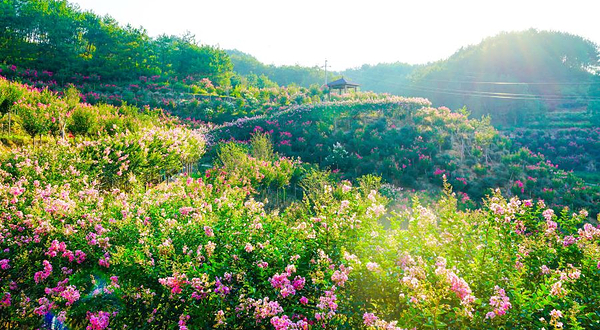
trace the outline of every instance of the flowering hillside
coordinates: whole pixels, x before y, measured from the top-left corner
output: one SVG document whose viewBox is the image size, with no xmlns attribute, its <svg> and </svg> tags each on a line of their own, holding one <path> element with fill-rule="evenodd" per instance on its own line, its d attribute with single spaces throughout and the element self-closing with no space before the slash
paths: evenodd
<svg viewBox="0 0 600 330">
<path fill-rule="evenodd" d="M 2 80 L 3 106 L 13 125 L 0 154 L 0 323 L 3 328 L 88 329 L 146 328 L 151 329 L 391 329 L 436 328 L 594 328 L 600 326 L 600 228 L 590 224 L 587 210 L 556 211 L 541 200 L 515 197 L 506 200 L 498 190 L 486 198 L 479 209 L 464 210 L 464 193 L 454 194 L 446 183 L 443 194 L 428 206 L 414 197 L 411 206 L 399 210 L 390 185 L 360 167 L 350 172 L 351 158 L 340 150 L 347 148 L 375 167 L 395 169 L 384 161 L 393 149 L 405 158 L 391 159 L 415 167 L 416 180 L 433 185 L 448 178 L 460 188 L 462 181 L 453 173 L 469 160 L 488 161 L 490 171 L 499 158 L 514 171 L 543 171 L 549 164 L 528 165 L 539 156 L 526 152 L 510 154 L 490 145 L 505 143 L 486 123 L 431 107 L 426 99 L 382 98 L 293 107 L 269 117 L 246 118 L 214 129 L 213 134 L 252 134 L 246 146 L 233 142 L 219 144 L 211 166 L 204 172 L 189 172 L 205 152 L 205 133 L 177 125 L 177 121 L 156 111 L 128 106 L 94 106 L 79 102 L 77 90 L 69 90 L 62 96 Z M 333 145 L 335 158 L 319 157 L 317 143 L 350 136 L 362 141 Z M 378 140 L 382 155 L 357 149 Z M 321 171 L 305 159 L 333 167 L 331 172 Z M 389 149 L 385 142 L 395 137 L 402 147 Z M 406 178 L 401 165 L 396 170 L 398 183 Z M 525 183 L 511 190 L 514 195 L 530 187 Z M 458 166 L 440 162 L 450 156 Z M 310 152 L 300 154 L 299 142 Z"/>
<path fill-rule="evenodd" d="M 433 106 L 429 100 L 363 92 L 330 95 L 328 87 L 307 84 L 321 79 L 321 68 L 263 66 L 239 52 L 232 55 L 239 72 L 233 72 L 231 58 L 220 48 L 198 44 L 193 35 L 150 37 L 144 29 L 120 25 L 114 19 L 93 14 L 63 0 L 5 0 L 0 3 L 0 19 L 7 26 L 0 31 L 0 301 L 0 329 L 83 330 L 138 329 L 269 329 L 282 330 L 337 329 L 393 330 L 424 329 L 600 329 L 600 188 L 594 181 L 598 160 L 598 99 L 588 98 L 589 111 L 554 112 L 552 126 L 545 117 L 526 129 L 513 129 L 507 137 L 492 127 L 490 117 L 471 118 L 468 110 Z M 540 111 L 495 107 L 502 123 L 526 120 Z M 438 64 L 422 66 L 420 76 L 447 72 Z M 413 70 L 401 65 L 389 65 L 404 76 Z M 277 86 L 266 74 L 277 75 L 277 81 L 302 85 Z M 591 83 L 589 95 L 597 95 L 599 84 Z M 571 63 L 565 56 L 547 63 Z"/>
<path fill-rule="evenodd" d="M 278 152 L 291 157 L 300 157 L 303 161 L 319 164 L 348 179 L 372 173 L 380 175 L 388 182 L 403 188 L 438 191 L 444 174 L 460 195 L 461 204 L 468 207 L 477 204 L 493 189 L 500 187 L 505 193 L 523 198 L 541 198 L 557 211 L 566 206 L 573 208 L 587 208 L 594 216 L 599 212 L 600 188 L 587 184 L 572 173 L 564 171 L 541 155 L 526 149 L 517 149 L 512 146 L 512 141 L 504 137 L 491 126 L 488 117 L 478 120 L 469 118 L 467 111 L 453 112 L 444 107 L 433 108 L 427 99 L 378 96 L 359 100 L 343 100 L 295 107 L 271 116 L 267 115 L 238 120 L 215 130 L 212 135 L 214 140 L 248 140 L 252 134 L 263 132 L 270 135 Z"/>
<path fill-rule="evenodd" d="M 348 181 L 334 182 L 321 172 L 303 179 L 304 199 L 284 209 L 267 209 L 268 202 L 256 200 L 252 185 L 259 186 L 270 171 L 283 171 L 282 162 L 298 167 L 285 159 L 255 161 L 253 156 L 237 157 L 239 164 L 253 164 L 255 171 L 228 172 L 225 166 L 215 168 L 200 177 L 184 177 L 146 189 L 108 190 L 86 173 L 85 162 L 61 163 L 40 152 L 24 150 L 4 156 L 1 168 L 2 218 L 0 244 L 1 285 L 0 322 L 9 329 L 19 326 L 50 328 L 63 325 L 73 329 L 101 329 L 140 326 L 151 328 L 273 328 L 277 329 L 344 328 L 395 329 L 427 326 L 433 328 L 523 328 L 544 327 L 593 328 L 599 324 L 600 229 L 584 222 L 585 212 L 556 215 L 541 202 L 512 198 L 509 202 L 496 193 L 481 210 L 466 213 L 456 210 L 456 199 L 449 189 L 436 210 L 415 203 L 403 213 L 386 213 L 388 200 L 379 193 L 379 181 L 365 176 L 354 184 Z M 390 225 L 382 226 L 383 216 Z"/>
</svg>

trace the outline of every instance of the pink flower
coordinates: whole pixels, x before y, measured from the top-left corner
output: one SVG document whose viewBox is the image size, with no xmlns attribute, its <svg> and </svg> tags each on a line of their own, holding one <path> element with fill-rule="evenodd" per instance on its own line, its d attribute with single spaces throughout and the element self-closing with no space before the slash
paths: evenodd
<svg viewBox="0 0 600 330">
<path fill-rule="evenodd" d="M 340 270 L 336 270 L 331 276 L 331 280 L 336 283 L 337 286 L 343 287 L 348 279 L 348 275 L 352 269 L 351 267 L 346 268 L 344 265 L 340 265 Z"/>
<path fill-rule="evenodd" d="M 286 330 L 291 329 L 290 327 L 295 324 L 294 323 L 294 322 L 290 320 L 288 316 L 286 315 L 285 315 L 281 317 L 276 316 L 272 317 L 270 321 L 272 326 L 277 330 Z"/>
<path fill-rule="evenodd" d="M 376 321 L 378 320 L 378 317 L 376 316 L 372 313 L 364 313 L 363 315 L 364 325 L 369 326 L 374 326 Z"/>
<path fill-rule="evenodd" d="M 250 243 L 246 243 L 245 248 L 244 248 L 246 252 L 251 253 L 254 249 L 253 245 Z"/>
<path fill-rule="evenodd" d="M 571 245 L 575 243 L 576 241 L 575 237 L 574 237 L 570 235 L 568 236 L 566 236 L 563 241 L 563 245 L 566 247 Z"/>
<path fill-rule="evenodd" d="M 285 273 L 277 274 L 273 275 L 269 280 L 273 288 L 278 289 L 282 297 L 287 297 L 291 295 L 296 295 L 296 290 L 290 281 L 288 277 L 291 273 L 283 272 Z"/>
<path fill-rule="evenodd" d="M 500 288 L 499 286 L 495 286 L 495 291 L 496 295 L 490 297 L 490 306 L 494 307 L 493 311 L 486 314 L 486 318 L 493 318 L 497 316 L 505 315 L 508 309 L 512 308 L 509 297 L 506 296 L 504 289 Z"/>
<path fill-rule="evenodd" d="M 53 302 L 50 302 L 48 298 L 44 297 L 39 299 L 38 298 L 38 302 L 39 306 L 34 309 L 34 313 L 41 316 L 46 314 L 52 310 L 55 306 Z"/>
<path fill-rule="evenodd" d="M 554 233 L 556 231 L 557 227 L 557 223 L 551 220 L 547 220 L 546 223 L 546 229 L 545 233 L 548 235 L 550 235 Z"/>
<path fill-rule="evenodd" d="M 77 259 L 77 263 L 80 264 L 84 262 L 86 258 L 86 254 L 82 251 L 80 250 L 76 250 L 75 255 Z"/>
<path fill-rule="evenodd" d="M 319 297 L 319 303 L 315 306 L 324 312 L 328 312 L 323 314 L 319 313 L 315 313 L 315 318 L 319 319 L 320 318 L 326 318 L 330 319 L 334 316 L 336 312 L 338 307 L 337 300 L 337 296 L 335 295 L 335 291 L 336 287 L 334 285 L 331 290 L 326 291 L 324 296 Z"/>
<path fill-rule="evenodd" d="M 550 269 L 545 265 L 543 265 L 539 268 L 541 268 L 541 273 L 545 275 L 550 274 Z"/>
<path fill-rule="evenodd" d="M 8 259 L 3 259 L 1 260 L 0 261 L 0 268 L 3 270 L 9 269 L 10 267 L 9 262 L 11 261 Z"/>
<path fill-rule="evenodd" d="M 341 200 L 340 210 L 342 210 L 349 207 L 350 203 L 348 200 L 343 200 L 342 202 Z"/>
<path fill-rule="evenodd" d="M 270 317 L 271 317 L 283 312 L 283 309 L 277 301 L 269 301 L 269 297 L 264 297 L 266 298 L 256 301 L 252 301 L 252 305 L 254 308 L 254 316 L 257 321 Z"/>
<path fill-rule="evenodd" d="M 296 268 L 295 265 L 290 265 L 286 266 L 285 270 L 288 275 L 290 275 L 296 272 Z"/>
<path fill-rule="evenodd" d="M 51 275 L 53 269 L 51 264 L 46 260 L 44 260 L 43 263 L 44 267 L 43 271 L 36 272 L 34 275 L 34 280 L 37 284 L 38 283 L 47 278 Z"/>
<path fill-rule="evenodd" d="M 181 207 L 179 210 L 179 211 L 181 215 L 185 216 L 192 212 L 195 209 L 192 207 Z"/>
<path fill-rule="evenodd" d="M 342 191 L 345 193 L 349 192 L 351 189 L 352 188 L 351 185 L 347 184 L 343 184 L 342 187 Z"/>
<path fill-rule="evenodd" d="M 469 286 L 464 279 L 457 276 L 457 275 L 450 271 L 447 274 L 448 281 L 450 282 L 452 291 L 455 292 L 458 297 L 462 302 L 466 304 L 474 302 L 476 298 L 472 294 L 472 292 Z"/>
<path fill-rule="evenodd" d="M 108 268 L 110 267 L 110 258 L 107 252 L 104 257 L 105 258 L 101 258 L 98 260 L 98 264 L 101 266 Z"/>
<path fill-rule="evenodd" d="M 374 272 L 379 270 L 379 265 L 377 263 L 373 262 L 370 262 L 366 264 L 366 266 L 368 270 Z"/>
<path fill-rule="evenodd" d="M 187 328 L 186 323 L 190 318 L 190 315 L 188 315 L 182 314 L 179 319 L 178 326 L 179 324 L 179 330 L 188 330 L 188 326 Z"/>
<path fill-rule="evenodd" d="M 545 209 L 547 210 L 543 211 L 543 215 L 546 220 L 546 221 L 550 221 L 552 218 L 554 214 L 554 210 L 552 209 Z"/>
<path fill-rule="evenodd" d="M 216 247 L 216 244 L 214 242 L 210 241 L 206 244 L 206 252 L 209 257 L 213 254 Z"/>
<path fill-rule="evenodd" d="M 107 328 L 109 324 L 110 320 L 110 315 L 108 312 L 100 311 L 100 312 L 93 314 L 88 312 L 88 319 L 90 323 L 90 325 L 88 325 L 86 329 L 89 330 L 103 330 Z"/>
<path fill-rule="evenodd" d="M 299 302 L 303 305 L 309 304 L 308 303 L 308 298 L 307 298 L 304 296 L 300 298 Z"/>
<path fill-rule="evenodd" d="M 553 319 L 558 319 L 563 317 L 561 316 L 563 316 L 561 311 L 559 310 L 553 309 L 550 313 L 550 314 Z"/>
<path fill-rule="evenodd" d="M 306 281 L 304 277 L 298 276 L 296 276 L 292 284 L 295 290 L 301 290 L 304 288 L 305 284 Z"/>
<path fill-rule="evenodd" d="M 71 305 L 80 298 L 80 294 L 76 287 L 72 285 L 69 285 L 65 290 L 60 293 L 60 296 L 67 300 L 66 306 L 70 306 Z"/>
<path fill-rule="evenodd" d="M 214 233 L 212 228 L 208 226 L 206 226 L 204 227 L 205 235 L 209 237 L 214 237 Z"/>
<path fill-rule="evenodd" d="M 0 307 L 6 307 L 11 306 L 11 294 L 9 293 L 4 293 L 4 295 L 2 299 L 0 301 Z"/>
<path fill-rule="evenodd" d="M 560 297 L 564 295 L 565 291 L 566 290 L 562 288 L 562 282 L 560 281 L 558 281 L 551 286 L 551 295 Z"/>
<path fill-rule="evenodd" d="M 214 292 L 222 296 L 223 297 L 230 293 L 230 288 L 226 286 L 223 284 L 222 283 L 219 278 L 216 278 L 215 284 L 215 288 Z"/>
</svg>

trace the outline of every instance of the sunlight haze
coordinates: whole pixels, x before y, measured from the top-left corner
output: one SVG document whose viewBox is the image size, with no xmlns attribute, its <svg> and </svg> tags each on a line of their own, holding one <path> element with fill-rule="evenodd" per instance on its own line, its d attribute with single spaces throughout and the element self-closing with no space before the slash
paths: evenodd
<svg viewBox="0 0 600 330">
<path fill-rule="evenodd" d="M 523 30 L 531 28 L 562 31 L 580 35 L 595 42 L 600 42 L 600 29 L 594 16 L 593 1 L 570 1 L 568 7 L 561 1 L 506 1 L 494 3 L 485 1 L 352 1 L 322 1 L 310 0 L 299 2 L 272 0 L 249 1 L 241 0 L 208 1 L 106 0 L 74 0 L 81 8 L 102 15 L 109 14 L 121 23 L 146 28 L 150 35 L 193 33 L 201 43 L 220 46 L 225 49 L 237 49 L 255 56 L 264 63 L 311 66 L 322 65 L 327 57 L 331 68 L 338 70 L 368 64 L 399 61 L 414 64 L 426 63 L 448 57 L 461 47 L 479 42 L 484 38 L 505 31 Z"/>
</svg>

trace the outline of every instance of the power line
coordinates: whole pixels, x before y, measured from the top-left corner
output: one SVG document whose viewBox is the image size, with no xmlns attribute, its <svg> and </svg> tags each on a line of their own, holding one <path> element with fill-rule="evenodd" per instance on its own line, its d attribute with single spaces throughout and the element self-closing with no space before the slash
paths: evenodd
<svg viewBox="0 0 600 330">
<path fill-rule="evenodd" d="M 488 81 L 466 80 L 455 80 L 433 79 L 423 79 L 420 81 L 433 82 L 455 83 L 476 84 L 501 85 L 600 85 L 600 81 L 596 82 L 575 82 L 571 81 L 555 82 L 520 82 L 498 81 Z M 476 78 L 480 76 L 480 72 L 461 71 L 460 73 L 463 78 Z M 398 76 L 391 75 L 387 75 L 388 78 L 396 79 Z M 386 74 L 377 73 L 380 76 L 386 76 Z M 551 79 L 550 77 L 545 79 Z"/>
<path fill-rule="evenodd" d="M 443 89 L 439 88 L 414 85 L 408 85 L 400 83 L 387 81 L 386 83 L 399 87 L 424 92 L 429 92 L 452 95 L 467 96 L 486 98 L 501 99 L 544 101 L 600 101 L 600 98 L 588 98 L 590 97 L 581 98 L 574 96 L 551 95 L 535 94 L 502 93 L 474 91 L 472 90 L 448 89 Z M 381 82 L 382 81 L 373 78 L 361 77 L 361 79 L 365 79 L 377 82 Z"/>
<path fill-rule="evenodd" d="M 486 91 L 468 90 L 457 89 L 441 88 L 436 88 L 427 86 L 413 85 L 412 86 L 429 89 L 434 89 L 443 91 L 460 92 L 471 92 L 475 94 L 486 95 L 490 95 L 503 96 L 507 97 L 510 96 L 523 97 L 546 98 L 574 99 L 581 99 L 581 97 L 577 95 L 567 95 L 545 94 L 518 93 L 493 92 Z"/>
<path fill-rule="evenodd" d="M 516 82 L 494 81 L 469 81 L 447 80 L 425 79 L 420 80 L 423 81 L 438 82 L 455 83 L 478 84 L 501 85 L 593 85 L 600 84 L 600 82 Z"/>
</svg>

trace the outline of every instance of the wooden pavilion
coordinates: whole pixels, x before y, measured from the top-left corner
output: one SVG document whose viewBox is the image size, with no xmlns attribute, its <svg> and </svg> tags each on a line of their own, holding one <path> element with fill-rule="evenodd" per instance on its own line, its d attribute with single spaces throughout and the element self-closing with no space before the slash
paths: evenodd
<svg viewBox="0 0 600 330">
<path fill-rule="evenodd" d="M 341 95 L 343 90 L 344 94 L 348 89 L 354 89 L 355 94 L 360 85 L 349 81 L 343 77 L 339 79 L 331 82 L 326 85 L 329 89 L 329 90 L 331 94 L 331 90 L 338 90 Z"/>
</svg>

